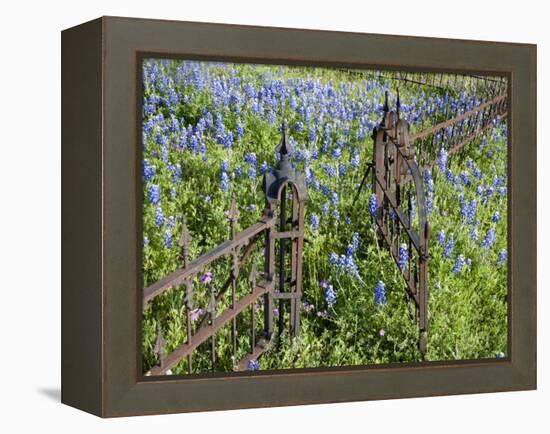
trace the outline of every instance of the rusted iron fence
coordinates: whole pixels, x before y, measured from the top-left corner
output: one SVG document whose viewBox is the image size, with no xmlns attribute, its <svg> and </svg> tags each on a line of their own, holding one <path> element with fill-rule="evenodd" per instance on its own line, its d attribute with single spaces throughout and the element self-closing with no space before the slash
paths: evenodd
<svg viewBox="0 0 550 434">
<path fill-rule="evenodd" d="M 157 321 L 157 336 L 154 348 L 158 363 L 146 374 L 151 375 L 164 374 L 185 358 L 189 373 L 193 373 L 193 352 L 202 344 L 210 340 L 211 347 L 210 352 L 212 370 L 216 369 L 216 332 L 230 323 L 233 359 L 237 354 L 237 317 L 250 309 L 250 348 L 246 356 L 234 364 L 233 370 L 244 370 L 264 352 L 270 348 L 273 335 L 274 303 L 278 300 L 278 329 L 280 334 L 284 326 L 284 318 L 288 316 L 291 335 L 298 336 L 300 328 L 300 311 L 302 288 L 302 261 L 305 203 L 307 199 L 307 190 L 304 176 L 293 168 L 290 162 L 285 128 L 283 125 L 283 138 L 277 150 L 280 157 L 277 167 L 271 172 L 265 173 L 263 187 L 266 201 L 262 216 L 258 222 L 240 232 L 236 231 L 238 215 L 235 196 L 232 197 L 230 208 L 227 215 L 230 228 L 230 239 L 194 260 L 189 261 L 188 254 L 191 237 L 184 221 L 180 240 L 182 267 L 145 289 L 143 293 L 143 308 L 146 309 L 153 299 L 169 290 L 185 290 L 185 327 L 186 341 L 169 353 L 165 355 L 165 340 L 162 334 L 161 320 Z M 231 262 L 230 275 L 217 293 L 214 285 L 210 285 L 210 301 L 194 332 L 191 317 L 194 310 L 194 296 L 193 281 L 199 278 L 209 264 L 221 258 L 229 258 Z M 251 291 L 246 295 L 237 299 L 237 284 L 243 268 L 250 259 L 255 246 L 262 237 L 264 242 L 263 251 L 263 271 L 258 271 L 256 263 L 252 262 L 248 281 Z M 261 335 L 257 336 L 255 303 L 263 297 L 264 320 Z M 224 297 L 229 297 L 229 307 L 218 314 L 217 308 Z M 283 314 L 288 303 L 289 315 Z"/>
<path fill-rule="evenodd" d="M 453 117 L 413 135 L 409 134 L 409 125 L 400 115 L 400 100 L 397 92 L 396 110 L 390 111 L 386 91 L 383 118 L 373 132 L 373 160 L 368 165 L 352 205 L 354 205 L 372 170 L 372 192 L 376 199 L 375 221 L 380 242 L 388 247 L 397 268 L 404 278 L 406 294 L 414 302 L 419 331 L 419 350 L 424 354 L 427 349 L 428 317 L 428 270 L 430 229 L 424 181 L 424 170 L 429 170 L 437 161 L 438 156 L 442 151 L 450 155 L 455 154 L 493 126 L 493 121 L 507 114 L 507 97 L 505 93 L 496 96 L 470 109 L 457 107 Z M 506 87 L 500 80 L 492 91 Z"/>
<path fill-rule="evenodd" d="M 212 370 L 216 369 L 216 332 L 230 324 L 233 360 L 237 354 L 237 318 L 250 310 L 250 343 L 247 355 L 234 363 L 233 370 L 244 370 L 273 345 L 275 304 L 278 300 L 278 331 L 280 335 L 287 317 L 291 337 L 299 335 L 302 288 L 302 258 L 304 243 L 304 227 L 305 205 L 308 196 L 304 175 L 291 166 L 285 125 L 277 151 L 280 157 L 275 170 L 265 173 L 263 183 L 265 206 L 259 221 L 240 232 L 236 231 L 238 216 L 236 197 L 232 197 L 228 217 L 230 239 L 194 260 L 188 258 L 191 236 L 184 221 L 180 241 L 182 266 L 143 291 L 143 310 L 147 308 L 154 298 L 170 290 L 184 290 L 186 341 L 166 355 L 161 320 L 157 320 L 157 336 L 154 348 L 158 363 L 147 373 L 151 375 L 164 374 L 185 358 L 189 373 L 193 372 L 193 352 L 201 345 L 209 341 Z M 395 110 L 390 110 L 386 91 L 382 121 L 373 130 L 373 155 L 358 189 L 353 207 L 370 174 L 376 206 L 374 216 L 379 242 L 387 247 L 405 283 L 405 292 L 414 304 L 419 330 L 419 350 L 425 354 L 427 347 L 428 319 L 428 269 L 430 228 L 423 171 L 434 166 L 442 149 L 450 155 L 458 152 L 493 125 L 494 118 L 507 115 L 506 83 L 499 79 L 490 82 L 488 77 L 478 77 L 486 82 L 489 96 L 474 107 L 456 107 L 451 117 L 411 135 L 408 122 L 401 118 L 398 92 Z M 193 282 L 213 261 L 228 257 L 231 264 L 229 276 L 218 291 L 211 284 L 208 307 L 193 329 L 191 318 L 194 308 Z M 394 73 L 395 77 L 420 85 L 443 86 L 460 85 L 466 77 L 438 79 L 436 75 L 411 78 Z M 242 279 L 242 269 L 251 261 L 248 279 L 249 293 L 237 298 L 237 282 Z M 258 333 L 254 306 L 261 298 L 263 307 L 263 329 Z M 262 238 L 263 244 L 261 257 L 263 270 L 259 271 L 252 254 Z M 229 296 L 228 307 L 218 314 L 217 308 Z"/>
<path fill-rule="evenodd" d="M 437 160 L 439 151 L 443 150 L 449 155 L 456 154 L 468 144 L 492 127 L 494 119 L 507 115 L 507 94 L 501 94 L 469 110 L 463 107 L 461 113 L 454 113 L 452 118 L 439 123 L 411 136 L 409 140 L 413 145 L 417 152 L 418 163 L 422 170 L 433 166 Z"/>
</svg>

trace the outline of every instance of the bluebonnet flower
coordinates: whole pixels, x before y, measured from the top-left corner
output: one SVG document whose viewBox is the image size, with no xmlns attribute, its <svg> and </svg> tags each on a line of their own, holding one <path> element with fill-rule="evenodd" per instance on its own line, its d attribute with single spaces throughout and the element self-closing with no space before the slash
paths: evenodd
<svg viewBox="0 0 550 434">
<path fill-rule="evenodd" d="M 369 199 L 368 207 L 370 215 L 373 217 L 376 216 L 377 208 L 378 207 L 376 194 L 372 193 Z"/>
<path fill-rule="evenodd" d="M 224 192 L 228 192 L 229 190 L 229 183 L 230 183 L 228 174 L 226 172 L 222 172 L 221 177 L 220 184 L 221 188 Z"/>
<path fill-rule="evenodd" d="M 353 255 L 357 252 L 359 248 L 360 238 L 358 233 L 357 232 L 353 232 L 351 238 L 351 240 L 348 246 L 346 255 L 349 256 Z"/>
<path fill-rule="evenodd" d="M 338 166 L 338 170 L 339 174 L 340 177 L 344 177 L 347 171 L 347 167 L 344 162 L 340 162 Z"/>
<path fill-rule="evenodd" d="M 322 210 L 323 214 L 326 215 L 329 213 L 330 207 L 329 203 L 325 203 L 324 205 L 323 203 Z"/>
<path fill-rule="evenodd" d="M 334 206 L 337 206 L 339 202 L 339 198 L 337 193 L 335 192 L 332 193 L 331 201 Z"/>
<path fill-rule="evenodd" d="M 504 358 L 505 356 L 506 355 L 502 352 L 496 352 L 495 354 L 496 358 Z"/>
<path fill-rule="evenodd" d="M 405 270 L 407 268 L 408 264 L 409 257 L 408 252 L 408 248 L 406 244 L 402 243 L 399 248 L 398 257 L 398 263 L 399 267 L 401 270 Z"/>
<path fill-rule="evenodd" d="M 319 153 L 317 147 L 314 147 L 311 152 L 311 157 L 313 160 L 317 160 L 319 157 Z"/>
<path fill-rule="evenodd" d="M 231 149 L 234 141 L 232 132 L 227 132 L 223 137 L 221 143 L 225 149 Z"/>
<path fill-rule="evenodd" d="M 355 149 L 350 162 L 351 169 L 355 170 L 359 167 L 360 163 L 359 152 L 356 150 Z"/>
<path fill-rule="evenodd" d="M 474 165 L 473 168 L 473 175 L 476 179 L 480 180 L 482 177 L 482 173 L 479 169 L 479 168 Z"/>
<path fill-rule="evenodd" d="M 501 249 L 499 252 L 497 262 L 497 266 L 500 267 L 504 265 L 506 263 L 507 259 L 507 252 L 505 249 Z"/>
<path fill-rule="evenodd" d="M 170 249 L 172 246 L 172 234 L 169 229 L 166 229 L 164 232 L 164 246 L 165 248 Z"/>
<path fill-rule="evenodd" d="M 336 220 L 340 220 L 340 213 L 338 209 L 334 209 L 332 213 L 334 219 Z"/>
<path fill-rule="evenodd" d="M 335 176 L 335 170 L 333 166 L 329 165 L 324 165 L 323 169 L 328 176 L 332 178 L 336 177 Z"/>
<path fill-rule="evenodd" d="M 182 169 L 180 164 L 178 163 L 174 164 L 176 165 L 171 165 L 169 168 L 172 170 L 173 176 L 172 178 L 174 183 L 176 183 L 176 184 L 181 181 L 182 175 Z"/>
<path fill-rule="evenodd" d="M 492 217 L 492 221 L 495 223 L 498 223 L 500 220 L 500 213 L 497 211 L 496 210 Z"/>
<path fill-rule="evenodd" d="M 332 252 L 329 256 L 329 263 L 334 266 L 338 265 L 339 263 L 339 256 L 334 252 Z"/>
<path fill-rule="evenodd" d="M 432 175 L 430 170 L 428 169 L 424 171 L 424 181 L 426 185 L 426 190 L 428 194 L 429 195 L 434 193 L 434 183 Z"/>
<path fill-rule="evenodd" d="M 444 230 L 441 230 L 436 233 L 436 235 L 437 239 L 440 245 L 443 247 L 445 243 L 446 235 Z"/>
<path fill-rule="evenodd" d="M 236 174 L 234 175 L 238 177 L 242 175 L 243 171 L 242 166 L 237 166 L 234 172 Z"/>
<path fill-rule="evenodd" d="M 426 199 L 426 204 L 427 212 L 430 213 L 432 212 L 433 206 L 433 199 L 431 194 L 428 194 L 427 198 Z"/>
<path fill-rule="evenodd" d="M 341 255 L 339 256 L 334 252 L 329 255 L 329 262 L 336 268 L 340 271 L 342 271 L 347 274 L 355 278 L 360 280 L 359 271 L 356 264 L 353 255 Z"/>
<path fill-rule="evenodd" d="M 190 147 L 191 151 L 195 154 L 199 153 L 200 149 L 200 146 L 199 139 L 196 135 L 192 135 L 190 139 Z"/>
<path fill-rule="evenodd" d="M 485 137 L 483 137 L 480 144 L 479 149 L 482 150 L 483 150 L 486 145 L 487 141 L 487 138 Z"/>
<path fill-rule="evenodd" d="M 244 160 L 247 164 L 252 165 L 256 165 L 257 161 L 256 154 L 254 153 L 249 153 L 245 155 Z"/>
<path fill-rule="evenodd" d="M 314 125 L 311 125 L 309 131 L 309 139 L 310 143 L 314 143 L 316 140 L 316 130 Z"/>
<path fill-rule="evenodd" d="M 236 127 L 236 130 L 237 138 L 241 140 L 244 135 L 244 127 L 241 120 L 239 119 L 238 119 Z"/>
<path fill-rule="evenodd" d="M 496 240 L 496 236 L 495 229 L 491 228 L 487 231 L 486 235 L 482 241 L 482 247 L 487 250 L 491 248 Z"/>
<path fill-rule="evenodd" d="M 175 216 L 171 215 L 173 216 L 169 216 L 167 220 L 167 225 L 168 229 L 174 229 L 175 225 L 175 220 L 176 222 Z"/>
<path fill-rule="evenodd" d="M 449 259 L 451 259 L 453 251 L 455 246 L 455 242 L 453 238 L 451 236 L 447 241 L 443 250 L 443 254 L 444 258 Z"/>
<path fill-rule="evenodd" d="M 145 182 L 146 182 L 150 181 L 153 176 L 155 175 L 156 171 L 155 166 L 151 165 L 148 159 L 144 159 L 143 162 L 143 177 Z"/>
<path fill-rule="evenodd" d="M 335 148 L 332 152 L 332 156 L 334 159 L 339 160 L 341 158 L 342 154 L 342 150 L 339 148 Z"/>
<path fill-rule="evenodd" d="M 334 291 L 333 286 L 329 284 L 328 284 L 324 286 L 325 299 L 329 308 L 333 306 L 335 304 L 336 300 L 336 295 Z"/>
<path fill-rule="evenodd" d="M 260 172 L 262 175 L 266 173 L 267 172 L 271 172 L 272 170 L 271 166 L 268 165 L 267 162 L 266 163 L 265 160 L 260 169 Z"/>
<path fill-rule="evenodd" d="M 331 195 L 331 191 L 329 187 L 325 185 L 322 185 L 320 186 L 322 194 L 326 197 L 329 197 Z"/>
<path fill-rule="evenodd" d="M 160 202 L 160 198 L 161 190 L 159 186 L 154 184 L 150 184 L 148 187 L 148 201 L 154 205 L 158 205 Z"/>
<path fill-rule="evenodd" d="M 302 122 L 298 121 L 297 123 L 296 121 L 295 128 L 296 132 L 300 133 L 304 131 L 304 124 Z"/>
<path fill-rule="evenodd" d="M 320 219 L 318 215 L 314 213 L 313 212 L 310 216 L 310 223 L 311 229 L 315 231 L 319 230 Z"/>
<path fill-rule="evenodd" d="M 253 181 L 256 179 L 256 168 L 254 166 L 250 166 L 247 174 L 249 179 Z"/>
<path fill-rule="evenodd" d="M 164 224 L 164 215 L 161 207 L 159 206 L 158 205 L 155 211 L 155 223 L 157 227 L 162 227 Z"/>
<path fill-rule="evenodd" d="M 477 241 L 479 240 L 479 236 L 478 229 L 475 227 L 473 227 L 470 232 L 470 237 L 472 241 Z"/>
<path fill-rule="evenodd" d="M 477 208 L 477 204 L 475 200 L 476 199 L 473 199 L 469 201 L 464 201 L 461 206 L 461 214 L 464 219 L 468 222 L 471 223 L 475 221 L 475 219 Z"/>
<path fill-rule="evenodd" d="M 344 222 L 346 225 L 350 225 L 351 221 L 351 219 L 349 215 L 346 215 Z"/>
<path fill-rule="evenodd" d="M 464 255 L 460 254 L 456 259 L 454 266 L 452 271 L 453 271 L 454 274 L 459 274 L 462 270 L 465 264 L 465 259 Z"/>
<path fill-rule="evenodd" d="M 260 370 L 260 366 L 258 361 L 255 359 L 250 359 L 247 364 L 247 370 L 253 371 Z"/>
<path fill-rule="evenodd" d="M 441 148 L 439 152 L 438 159 L 437 163 L 440 171 L 444 172 L 446 168 L 448 160 L 448 155 L 447 151 L 443 148 Z"/>
<path fill-rule="evenodd" d="M 223 160 L 221 163 L 221 171 L 224 172 L 229 172 L 229 161 L 227 160 Z"/>
<path fill-rule="evenodd" d="M 469 176 L 468 172 L 465 171 L 460 174 L 460 178 L 462 182 L 464 185 L 468 185 L 470 183 Z"/>
<path fill-rule="evenodd" d="M 386 304 L 387 300 L 386 301 L 385 287 L 384 283 L 382 281 L 378 281 L 375 286 L 374 289 L 374 303 L 377 305 L 382 305 Z"/>
<path fill-rule="evenodd" d="M 483 196 L 484 193 L 483 186 L 479 185 L 480 186 L 477 186 L 476 190 L 476 194 L 479 196 Z"/>
</svg>

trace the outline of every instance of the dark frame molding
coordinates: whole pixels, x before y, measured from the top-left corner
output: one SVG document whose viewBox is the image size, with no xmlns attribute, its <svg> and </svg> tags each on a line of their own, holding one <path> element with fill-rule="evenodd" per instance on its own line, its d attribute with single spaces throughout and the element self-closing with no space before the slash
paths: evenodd
<svg viewBox="0 0 550 434">
<path fill-rule="evenodd" d="M 62 402 L 103 417 L 229 409 L 532 389 L 536 388 L 536 45 L 383 35 L 109 17 L 102 18 L 62 31 Z M 141 193 L 139 144 L 141 140 L 141 59 L 145 57 L 169 57 L 280 64 L 432 71 L 502 75 L 509 78 L 509 168 L 508 190 L 509 270 L 508 280 L 509 356 L 505 359 L 379 365 L 184 376 L 142 377 L 140 356 L 141 284 Z"/>
</svg>

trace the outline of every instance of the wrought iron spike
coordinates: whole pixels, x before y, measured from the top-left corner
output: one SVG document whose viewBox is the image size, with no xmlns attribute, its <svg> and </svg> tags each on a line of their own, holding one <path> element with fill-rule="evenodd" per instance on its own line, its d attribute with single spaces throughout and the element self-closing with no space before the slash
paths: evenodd
<svg viewBox="0 0 550 434">
<path fill-rule="evenodd" d="M 178 245 L 183 249 L 188 249 L 189 245 L 191 241 L 191 236 L 188 230 L 185 217 L 184 219 L 183 217 L 182 225 L 182 229 L 180 238 L 178 242 Z"/>
<path fill-rule="evenodd" d="M 399 121 L 400 117 L 400 106 L 401 108 L 400 99 L 399 89 L 397 89 L 396 109 L 397 114 L 397 118 Z"/>
<path fill-rule="evenodd" d="M 185 280 L 184 284 L 186 288 L 186 294 L 185 292 L 184 302 L 188 310 L 192 310 L 193 306 L 193 301 L 194 295 L 192 283 L 190 280 Z"/>
<path fill-rule="evenodd" d="M 214 288 L 212 286 L 210 297 L 210 301 L 206 309 L 206 310 L 210 315 L 212 323 L 213 325 L 214 323 L 216 311 L 216 297 Z"/>
<path fill-rule="evenodd" d="M 276 150 L 281 156 L 282 157 L 284 155 L 288 155 L 290 151 L 289 145 L 287 137 L 287 129 L 286 120 L 283 120 L 282 124 L 282 128 L 281 135 L 282 135 L 280 144 L 277 146 Z"/>
<path fill-rule="evenodd" d="M 240 262 L 237 254 L 235 250 L 232 254 L 231 271 L 232 277 L 237 280 L 239 273 L 240 269 L 239 264 L 240 266 Z"/>
<path fill-rule="evenodd" d="M 252 264 L 250 275 L 249 278 L 250 285 L 251 283 L 252 288 L 255 288 L 256 286 L 257 278 L 258 276 L 256 264 L 254 261 Z"/>
<path fill-rule="evenodd" d="M 228 217 L 229 221 L 233 223 L 237 221 L 239 212 L 238 211 L 236 204 L 236 198 L 235 193 L 233 193 L 231 199 L 230 210 L 229 208 Z"/>
<path fill-rule="evenodd" d="M 162 366 L 164 359 L 164 352 L 165 340 L 162 334 L 160 323 L 157 323 L 157 336 L 154 348 L 153 349 L 154 352 L 157 356 L 159 361 L 159 365 Z"/>
<path fill-rule="evenodd" d="M 389 111 L 388 93 L 388 90 L 385 90 L 385 97 L 383 110 L 386 115 Z"/>
</svg>

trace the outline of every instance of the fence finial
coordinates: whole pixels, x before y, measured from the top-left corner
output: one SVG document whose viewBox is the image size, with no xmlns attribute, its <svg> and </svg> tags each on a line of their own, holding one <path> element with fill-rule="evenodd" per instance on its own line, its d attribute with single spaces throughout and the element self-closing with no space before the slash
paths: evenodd
<svg viewBox="0 0 550 434">
<path fill-rule="evenodd" d="M 183 263 L 184 269 L 187 265 L 188 256 L 189 250 L 189 245 L 191 241 L 191 236 L 188 230 L 185 217 L 183 218 L 181 235 L 178 244 L 181 249 L 181 258 Z"/>
<path fill-rule="evenodd" d="M 258 276 L 256 264 L 255 262 L 252 263 L 251 272 L 249 277 L 249 281 L 253 290 L 255 289 L 257 281 L 257 276 Z"/>
<path fill-rule="evenodd" d="M 397 118 L 399 121 L 400 117 L 400 106 L 401 108 L 400 99 L 399 89 L 397 89 L 397 93 L 396 108 Z"/>
<path fill-rule="evenodd" d="M 238 211 L 236 204 L 236 197 L 234 191 L 232 194 L 230 208 L 227 216 L 228 220 L 233 224 L 237 222 L 239 212 Z"/>
<path fill-rule="evenodd" d="M 281 132 L 282 136 L 280 144 L 277 146 L 276 150 L 280 155 L 282 160 L 283 159 L 287 159 L 290 151 L 287 135 L 287 129 L 286 120 L 283 120 L 282 125 L 282 130 Z"/>
<path fill-rule="evenodd" d="M 155 345 L 153 349 L 153 350 L 157 357 L 159 362 L 159 366 L 163 367 L 162 366 L 164 362 L 165 346 L 165 340 L 162 334 L 160 323 L 157 323 L 157 335 Z"/>
</svg>

